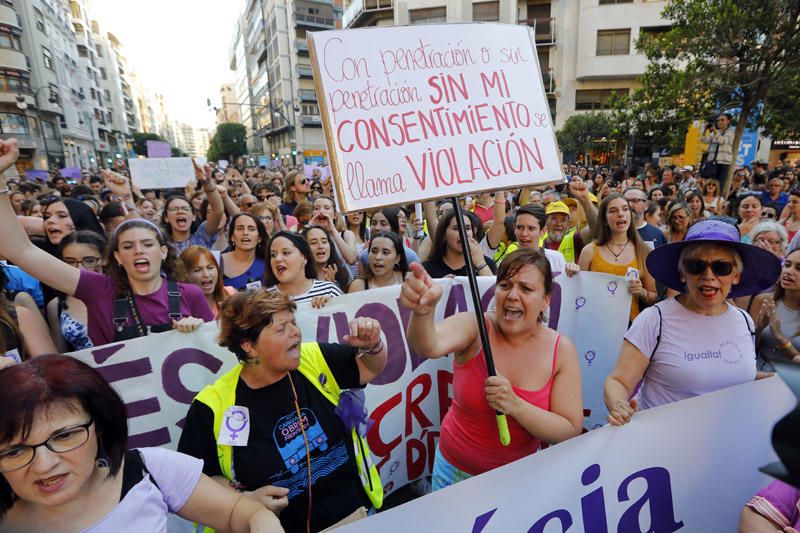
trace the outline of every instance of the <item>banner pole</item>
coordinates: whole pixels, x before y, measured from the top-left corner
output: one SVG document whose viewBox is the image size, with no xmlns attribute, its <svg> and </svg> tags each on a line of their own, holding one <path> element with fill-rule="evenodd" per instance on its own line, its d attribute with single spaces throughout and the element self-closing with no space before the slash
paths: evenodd
<svg viewBox="0 0 800 533">
<path fill-rule="evenodd" d="M 496 372 L 482 308 L 479 290 L 477 284 L 476 274 L 469 250 L 469 240 L 463 219 L 464 217 L 458 196 L 454 196 L 452 200 L 454 207 L 456 220 L 463 252 L 475 314 L 477 319 L 479 332 L 487 369 L 489 376 L 496 376 Z M 496 410 L 496 419 L 501 443 L 505 446 L 511 444 L 506 415 Z"/>
</svg>

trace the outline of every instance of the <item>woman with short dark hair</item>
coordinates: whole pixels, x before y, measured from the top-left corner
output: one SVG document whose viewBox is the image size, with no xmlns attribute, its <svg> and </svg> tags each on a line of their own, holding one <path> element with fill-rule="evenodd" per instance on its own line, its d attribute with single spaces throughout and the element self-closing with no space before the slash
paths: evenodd
<svg viewBox="0 0 800 533">
<path fill-rule="evenodd" d="M 215 482 L 202 474 L 202 463 L 191 457 L 161 448 L 143 448 L 126 451 L 128 434 L 126 408 L 118 395 L 98 372 L 78 360 L 68 356 L 46 355 L 0 371 L 0 400 L 5 414 L 0 421 L 0 529 L 14 531 L 51 531 L 69 529 L 74 531 L 99 532 L 110 528 L 154 532 L 167 532 L 167 515 L 173 513 L 219 530 L 244 531 L 281 531 L 274 514 L 262 505 Z"/>
</svg>

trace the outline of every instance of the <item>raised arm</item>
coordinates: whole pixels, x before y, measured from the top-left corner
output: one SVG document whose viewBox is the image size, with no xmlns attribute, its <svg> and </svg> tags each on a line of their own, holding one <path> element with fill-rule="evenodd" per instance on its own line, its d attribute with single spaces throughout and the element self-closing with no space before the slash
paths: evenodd
<svg viewBox="0 0 800 533">
<path fill-rule="evenodd" d="M 580 237 L 584 243 L 588 243 L 592 239 L 597 223 L 598 210 L 594 205 L 589 196 L 589 189 L 585 182 L 579 179 L 573 179 L 569 185 L 570 194 L 580 203 L 583 208 L 586 218 L 587 226 L 580 230 Z"/>
<path fill-rule="evenodd" d="M 224 211 L 224 205 L 212 176 L 211 168 L 208 164 L 201 168 L 192 158 L 195 174 L 195 178 L 205 191 L 208 202 L 208 210 L 206 220 L 206 230 L 209 235 L 215 235 L 219 228 Z"/>
<path fill-rule="evenodd" d="M 486 234 L 487 243 L 492 250 L 496 249 L 501 242 L 505 226 L 506 207 L 505 202 L 505 191 L 497 191 L 495 194 L 493 208 L 493 221 L 492 225 Z"/>
<path fill-rule="evenodd" d="M 68 265 L 33 245 L 19 224 L 9 198 L 9 194 L 4 175 L 0 179 L 0 242 L 0 254 L 19 267 L 45 284 L 61 292 L 72 295 L 77 288 L 79 277 L 79 270 Z M 18 158 L 19 152 L 17 140 L 12 138 L 7 140 L 0 140 L 0 174 L 4 173 Z"/>
<path fill-rule="evenodd" d="M 477 338 L 477 325 L 473 313 L 458 313 L 436 324 L 434 320 L 434 310 L 443 293 L 441 286 L 434 283 L 420 263 L 411 263 L 410 271 L 402 285 L 400 299 L 401 304 L 412 311 L 408 326 L 407 337 L 410 347 L 420 355 L 427 358 L 437 358 L 454 352 L 459 355 L 474 344 Z"/>
</svg>

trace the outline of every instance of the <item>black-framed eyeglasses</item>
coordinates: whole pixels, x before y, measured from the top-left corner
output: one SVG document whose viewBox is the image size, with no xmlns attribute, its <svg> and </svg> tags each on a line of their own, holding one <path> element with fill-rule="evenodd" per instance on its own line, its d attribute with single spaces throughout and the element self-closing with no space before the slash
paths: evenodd
<svg viewBox="0 0 800 533">
<path fill-rule="evenodd" d="M 249 209 L 250 208 L 254 205 L 255 205 L 255 202 L 251 202 L 253 201 L 249 202 L 244 202 L 243 205 L 244 207 Z"/>
<path fill-rule="evenodd" d="M 87 423 L 65 428 L 53 434 L 43 442 L 33 445 L 19 445 L 0 451 L 0 472 L 6 473 L 18 470 L 27 466 L 34 460 L 37 447 L 45 446 L 54 453 L 65 453 L 79 448 L 89 440 L 89 428 L 95 421 L 91 418 Z"/>
<path fill-rule="evenodd" d="M 727 276 L 731 274 L 733 270 L 734 263 L 730 261 L 720 260 L 715 260 L 710 262 L 699 259 L 686 259 L 684 262 L 684 268 L 685 272 L 691 275 L 699 275 L 704 273 L 709 268 L 711 268 L 712 273 L 717 276 Z"/>
<path fill-rule="evenodd" d="M 80 265 L 86 268 L 90 269 L 95 267 L 99 263 L 102 258 L 98 256 L 87 256 L 80 259 L 80 260 L 72 258 L 64 258 L 63 262 L 71 266 L 76 268 Z"/>
<path fill-rule="evenodd" d="M 259 201 L 267 201 L 275 196 L 276 195 L 260 195 L 257 197 Z"/>
</svg>

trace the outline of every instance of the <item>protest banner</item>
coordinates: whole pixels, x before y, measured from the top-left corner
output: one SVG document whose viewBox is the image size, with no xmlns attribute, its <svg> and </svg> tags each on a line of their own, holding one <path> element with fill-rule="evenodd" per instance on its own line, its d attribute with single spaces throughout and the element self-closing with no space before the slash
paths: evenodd
<svg viewBox="0 0 800 533">
<path fill-rule="evenodd" d="M 78 180 L 82 176 L 80 167 L 68 167 L 59 169 L 59 174 L 64 177 Z"/>
<path fill-rule="evenodd" d="M 171 157 L 171 148 L 170 143 L 166 142 L 151 140 L 146 141 L 147 157 L 150 158 L 167 158 Z"/>
<path fill-rule="evenodd" d="M 194 170 L 191 158 L 184 157 L 182 158 L 154 158 L 150 159 L 140 158 L 129 159 L 128 163 L 133 183 L 141 189 L 183 188 L 189 180 L 194 179 Z"/>
<path fill-rule="evenodd" d="M 622 427 L 604 427 L 388 511 L 344 527 L 339 531 L 397 533 L 415 529 L 425 531 L 471 531 L 475 533 L 514 532 L 660 532 L 736 531 L 741 509 L 757 490 L 772 481 L 756 469 L 776 458 L 770 444 L 770 432 L 774 423 L 798 401 L 778 377 L 753 382 L 637 413 L 630 424 Z"/>
<path fill-rule="evenodd" d="M 340 211 L 345 212 L 488 190 L 563 181 L 553 130 L 530 27 L 492 23 L 433 25 L 322 31 L 308 35 L 315 82 Z"/>
<path fill-rule="evenodd" d="M 319 180 L 323 178 L 328 178 L 330 175 L 330 167 L 307 163 L 303 165 L 303 169 L 305 177 L 309 180 Z"/>
<path fill-rule="evenodd" d="M 229 161 L 227 160 L 218 160 L 218 167 L 223 170 L 225 170 L 229 165 Z"/>
<path fill-rule="evenodd" d="M 270 160 L 269 156 L 265 156 L 261 155 L 263 156 L 258 156 L 258 166 L 261 167 L 266 168 L 270 166 Z"/>
<path fill-rule="evenodd" d="M 360 316 L 367 316 L 380 321 L 389 357 L 384 372 L 365 389 L 367 407 L 374 424 L 368 435 L 368 441 L 382 476 L 387 493 L 430 473 L 440 425 L 451 401 L 452 358 L 424 360 L 409 349 L 405 334 L 410 312 L 398 304 L 400 285 L 337 297 L 319 311 L 302 303 L 296 315 L 304 339 L 338 343 L 347 332 L 347 321 Z M 176 447 L 188 405 L 199 390 L 236 364 L 235 356 L 216 344 L 217 324 L 208 324 L 191 334 L 168 332 L 85 350 L 71 354 L 99 370 L 121 395 L 128 406 L 131 446 L 159 446 Z M 609 274 L 582 273 L 574 278 L 557 275 L 551 300 L 550 325 L 566 329 L 578 348 L 592 342 L 599 354 L 596 361 L 617 359 L 611 348 L 597 348 L 603 343 L 619 346 L 622 334 L 609 325 L 614 321 L 626 323 L 630 302 L 620 293 L 613 297 L 607 289 Z M 602 401 L 602 387 L 606 374 L 595 371 L 597 363 L 593 362 L 590 371 L 584 366 L 584 397 L 587 429 L 604 422 L 606 414 Z M 445 289 L 435 315 L 436 321 L 471 308 L 466 278 L 433 280 Z M 487 310 L 492 305 L 495 277 L 478 277 L 482 309 Z M 580 311 L 584 318 L 576 320 L 566 316 L 574 312 L 574 294 L 579 292 L 586 301 Z M 619 334 L 617 338 L 601 339 Z"/>
</svg>

